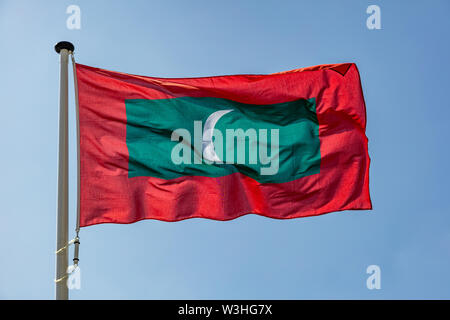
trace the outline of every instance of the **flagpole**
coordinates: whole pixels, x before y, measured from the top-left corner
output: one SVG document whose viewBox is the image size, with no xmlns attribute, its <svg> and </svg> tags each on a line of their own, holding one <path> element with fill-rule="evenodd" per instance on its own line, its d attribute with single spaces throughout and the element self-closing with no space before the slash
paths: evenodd
<svg viewBox="0 0 450 320">
<path fill-rule="evenodd" d="M 60 56 L 60 97 L 59 120 L 59 146 L 58 169 L 58 194 L 57 217 L 56 272 L 56 300 L 68 300 L 69 296 L 66 282 L 68 262 L 68 169 L 68 57 L 69 53 L 74 51 L 74 45 L 69 42 L 63 41 L 55 44 L 55 50 Z"/>
</svg>

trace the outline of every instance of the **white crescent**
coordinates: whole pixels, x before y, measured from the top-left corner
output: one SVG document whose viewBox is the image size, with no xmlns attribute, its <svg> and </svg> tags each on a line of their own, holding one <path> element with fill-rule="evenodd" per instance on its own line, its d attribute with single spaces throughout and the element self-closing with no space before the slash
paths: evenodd
<svg viewBox="0 0 450 320">
<path fill-rule="evenodd" d="M 213 113 L 208 117 L 205 123 L 203 131 L 202 140 L 202 149 L 203 157 L 207 160 L 218 163 L 222 163 L 222 160 L 218 156 L 215 151 L 214 146 L 212 139 L 214 131 L 214 128 L 220 118 L 226 114 L 233 111 L 231 108 L 227 110 L 220 110 Z"/>
</svg>

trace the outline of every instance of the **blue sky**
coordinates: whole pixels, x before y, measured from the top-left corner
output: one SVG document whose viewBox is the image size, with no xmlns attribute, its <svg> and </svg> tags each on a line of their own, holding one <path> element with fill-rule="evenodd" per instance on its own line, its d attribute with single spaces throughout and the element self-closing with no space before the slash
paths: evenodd
<svg viewBox="0 0 450 320">
<path fill-rule="evenodd" d="M 2 121 L 0 128 L 1 158 L 0 200 L 0 299 L 53 299 L 54 295 L 58 121 L 59 57 L 52 48 L 60 39 L 74 42 L 77 62 L 128 73 L 165 77 L 187 77 L 247 73 L 269 73 L 325 63 L 355 62 L 360 70 L 367 107 L 369 152 L 371 158 L 370 185 L 374 210 L 334 213 L 317 217 L 283 221 L 250 215 L 228 222 L 194 219 L 173 223 L 149 220 L 129 225 L 99 225 L 81 229 L 81 289 L 69 292 L 72 299 L 369 299 L 450 298 L 450 233 L 448 120 L 450 116 L 448 99 L 450 3 L 446 0 L 424 1 L 266 1 L 24 1 L 0 0 L 0 90 Z M 70 86 L 71 232 L 74 237 L 75 207 L 75 123 L 73 90 Z M 81 8 L 81 30 L 66 29 L 66 8 L 73 3 Z M 371 3 L 381 7 L 381 30 L 368 30 L 366 9 Z M 373 264 L 381 267 L 381 290 L 368 290 L 366 268 Z"/>
</svg>

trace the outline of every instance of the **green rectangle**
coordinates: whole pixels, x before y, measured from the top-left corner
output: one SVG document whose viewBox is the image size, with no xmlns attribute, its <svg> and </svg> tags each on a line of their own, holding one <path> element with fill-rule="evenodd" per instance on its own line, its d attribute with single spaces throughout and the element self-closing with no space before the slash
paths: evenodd
<svg viewBox="0 0 450 320">
<path fill-rule="evenodd" d="M 320 172 L 320 151 L 319 128 L 316 111 L 316 98 L 302 99 L 289 102 L 267 105 L 246 104 L 226 99 L 206 97 L 199 98 L 189 97 L 178 98 L 154 100 L 138 99 L 126 99 L 127 128 L 126 141 L 129 154 L 129 177 L 147 176 L 160 178 L 168 180 L 184 176 L 198 176 L 219 177 L 239 172 L 263 183 L 278 183 L 291 181 Z M 217 131 L 213 144 L 215 152 L 224 163 L 212 163 L 202 158 L 202 131 L 206 121 L 214 113 L 221 110 L 229 110 L 220 117 L 214 127 Z M 271 161 L 263 163 L 261 154 L 266 149 Z M 276 166 L 276 152 L 271 153 L 272 147 L 275 151 L 278 133 L 278 170 Z M 180 139 L 171 138 L 177 133 L 184 133 Z M 250 161 L 256 154 L 256 163 Z M 264 144 L 264 131 L 267 137 Z M 237 153 L 240 146 L 242 151 Z M 182 158 L 185 162 L 179 163 Z"/>
</svg>

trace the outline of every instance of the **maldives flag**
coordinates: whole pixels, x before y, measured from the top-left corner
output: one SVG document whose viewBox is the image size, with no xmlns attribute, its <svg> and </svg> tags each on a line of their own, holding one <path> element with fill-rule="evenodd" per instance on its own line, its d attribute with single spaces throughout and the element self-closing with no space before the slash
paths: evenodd
<svg viewBox="0 0 450 320">
<path fill-rule="evenodd" d="M 130 223 L 145 219 L 175 221 L 196 217 L 220 220 L 227 220 L 251 213 L 273 218 L 285 219 L 310 216 L 350 209 L 372 209 L 369 191 L 369 158 L 365 133 L 366 114 L 359 74 L 355 64 L 347 63 L 304 68 L 270 75 L 241 75 L 189 78 L 158 78 L 125 74 L 76 64 L 79 101 L 80 150 L 80 227 L 103 223 Z"/>
</svg>

